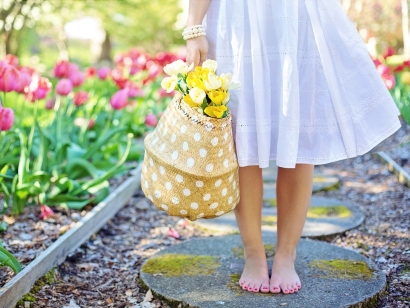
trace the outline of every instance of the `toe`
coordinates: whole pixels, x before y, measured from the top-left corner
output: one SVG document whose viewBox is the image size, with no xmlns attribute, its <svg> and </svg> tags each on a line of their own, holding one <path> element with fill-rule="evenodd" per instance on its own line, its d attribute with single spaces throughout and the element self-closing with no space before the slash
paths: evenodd
<svg viewBox="0 0 410 308">
<path fill-rule="evenodd" d="M 248 284 L 249 286 L 248 282 L 244 281 L 242 285 L 242 289 L 245 290 L 249 289 L 248 288 Z"/>
<path fill-rule="evenodd" d="M 269 285 L 267 284 L 262 284 L 261 288 L 261 292 L 264 293 L 268 293 L 269 291 Z"/>
<path fill-rule="evenodd" d="M 296 292 L 298 291 L 298 287 L 297 287 L 296 283 L 294 283 L 291 285 L 291 287 L 295 293 Z"/>
<path fill-rule="evenodd" d="M 285 285 L 281 285 L 280 287 L 283 293 L 288 294 L 290 293 L 288 286 L 284 284 Z"/>
<path fill-rule="evenodd" d="M 253 287 L 253 292 L 257 293 L 258 291 L 259 293 L 260 288 L 260 284 L 255 284 Z"/>
</svg>

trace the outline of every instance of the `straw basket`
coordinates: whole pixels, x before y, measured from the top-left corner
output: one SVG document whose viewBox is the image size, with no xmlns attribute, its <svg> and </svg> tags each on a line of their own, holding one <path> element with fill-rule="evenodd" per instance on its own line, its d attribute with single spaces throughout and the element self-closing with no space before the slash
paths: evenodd
<svg viewBox="0 0 410 308">
<path fill-rule="evenodd" d="M 141 182 L 142 189 L 146 197 L 154 203 L 158 209 L 166 211 L 169 215 L 184 217 L 193 220 L 200 218 L 214 218 L 230 211 L 235 208 L 239 201 L 239 186 L 238 167 L 233 140 L 230 115 L 222 119 L 210 118 L 196 112 L 182 100 L 182 96 L 177 94 L 163 114 L 155 130 L 144 139 L 145 155 L 142 169 Z"/>
</svg>

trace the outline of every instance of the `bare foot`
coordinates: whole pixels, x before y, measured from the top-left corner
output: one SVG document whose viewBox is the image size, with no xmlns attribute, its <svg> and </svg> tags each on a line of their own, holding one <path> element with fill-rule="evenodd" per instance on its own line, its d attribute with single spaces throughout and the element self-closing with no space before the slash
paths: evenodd
<svg viewBox="0 0 410 308">
<path fill-rule="evenodd" d="M 256 253 L 252 254 L 248 253 L 245 253 L 245 257 L 246 263 L 243 272 L 239 281 L 239 283 L 243 290 L 247 290 L 251 292 L 258 292 L 269 293 L 269 279 L 267 263 L 266 258 L 264 250 L 263 253 Z"/>
<path fill-rule="evenodd" d="M 270 279 L 270 292 L 275 293 L 280 293 L 280 291 L 286 294 L 297 292 L 301 287 L 301 282 L 296 272 L 294 267 L 294 263 L 296 256 L 295 254 L 283 254 L 276 252 L 274 258 L 271 278 Z"/>
</svg>

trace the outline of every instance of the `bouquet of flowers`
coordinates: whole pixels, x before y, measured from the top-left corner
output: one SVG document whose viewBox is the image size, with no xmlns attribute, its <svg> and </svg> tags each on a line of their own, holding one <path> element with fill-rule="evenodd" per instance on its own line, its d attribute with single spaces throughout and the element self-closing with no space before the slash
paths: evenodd
<svg viewBox="0 0 410 308">
<path fill-rule="evenodd" d="M 161 84 L 162 88 L 169 93 L 175 90 L 179 91 L 183 96 L 183 100 L 190 106 L 199 113 L 214 118 L 226 118 L 228 111 L 227 104 L 229 103 L 230 97 L 229 89 L 238 89 L 240 84 L 232 83 L 232 74 L 229 73 L 216 76 L 217 62 L 213 60 L 206 60 L 202 66 L 197 66 L 193 72 L 193 63 L 189 66 L 183 60 L 178 60 L 165 66 L 163 71 L 170 76 L 164 78 Z"/>
<path fill-rule="evenodd" d="M 169 76 L 162 81 L 162 86 L 169 94 L 175 90 L 175 96 L 162 115 L 154 131 L 148 134 L 144 140 L 145 153 L 141 177 L 141 187 L 146 197 L 153 202 L 158 209 L 165 211 L 170 215 L 184 217 L 193 220 L 200 218 L 213 218 L 224 214 L 235 208 L 240 200 L 238 166 L 234 145 L 231 123 L 231 115 L 227 107 L 230 96 L 228 90 L 239 86 L 232 82 L 232 74 L 223 74 L 219 76 L 215 74 L 217 63 L 211 60 L 205 61 L 201 67 L 196 67 L 193 71 L 193 67 L 180 60 L 167 65 L 164 69 Z"/>
</svg>

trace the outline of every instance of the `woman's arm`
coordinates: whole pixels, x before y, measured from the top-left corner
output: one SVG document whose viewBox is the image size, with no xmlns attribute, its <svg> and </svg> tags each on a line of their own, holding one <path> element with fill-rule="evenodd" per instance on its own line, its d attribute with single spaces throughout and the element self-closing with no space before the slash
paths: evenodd
<svg viewBox="0 0 410 308">
<path fill-rule="evenodd" d="M 195 67 L 202 64 L 206 59 L 208 51 L 208 44 L 207 40 L 205 36 L 200 36 L 187 41 L 187 63 L 194 63 Z M 193 26 L 202 24 L 202 22 L 210 4 L 210 0 L 189 0 L 189 10 L 187 23 L 187 27 Z"/>
</svg>

